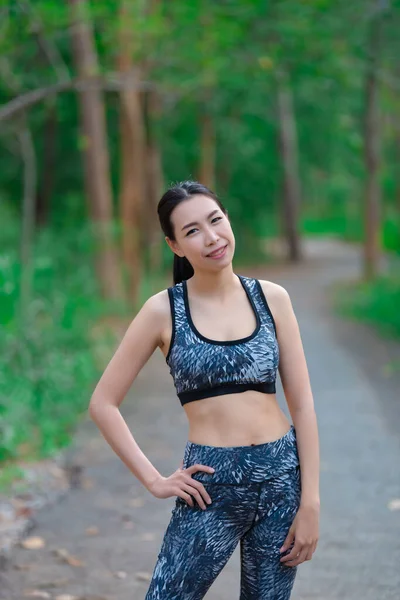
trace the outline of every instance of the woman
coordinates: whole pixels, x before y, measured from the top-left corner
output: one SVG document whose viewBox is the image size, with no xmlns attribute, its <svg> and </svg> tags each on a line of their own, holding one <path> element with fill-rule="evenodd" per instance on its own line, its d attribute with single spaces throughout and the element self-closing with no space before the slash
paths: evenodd
<svg viewBox="0 0 400 600">
<path fill-rule="evenodd" d="M 169 189 L 160 200 L 158 214 L 167 244 L 174 253 L 174 285 L 149 298 L 133 321 L 94 391 L 90 404 L 90 414 L 113 449 L 149 492 L 158 498 L 177 497 L 145 600 L 195 600 L 202 599 L 240 541 L 241 551 L 241 600 L 289 599 L 298 565 L 312 557 L 317 545 L 319 524 L 319 443 L 312 393 L 298 325 L 287 291 L 274 283 L 234 274 L 232 266 L 235 242 L 227 212 L 213 192 L 197 182 L 184 182 Z M 189 434 L 181 466 L 169 476 L 161 475 L 140 450 L 119 411 L 119 406 L 136 376 L 158 346 L 163 352 L 189 423 Z M 276 401 L 275 382 L 278 366 L 288 406 L 294 425 L 290 424 Z"/>
</svg>

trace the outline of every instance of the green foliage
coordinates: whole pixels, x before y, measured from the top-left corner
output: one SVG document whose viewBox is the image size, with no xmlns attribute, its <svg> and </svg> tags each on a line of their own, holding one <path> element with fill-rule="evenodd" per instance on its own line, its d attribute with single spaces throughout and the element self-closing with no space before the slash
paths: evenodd
<svg viewBox="0 0 400 600">
<path fill-rule="evenodd" d="M 339 288 L 336 294 L 336 305 L 341 313 L 369 323 L 373 325 L 382 333 L 391 337 L 400 337 L 400 313 L 398 309 L 400 302 L 400 278 L 398 272 L 388 276 L 382 277 L 371 283 L 358 283 L 348 284 Z"/>
<path fill-rule="evenodd" d="M 123 315 L 123 307 L 110 306 L 101 301 L 93 268 L 91 236 L 86 227 L 75 227 L 62 232 L 43 230 L 38 236 L 33 258 L 34 268 L 32 297 L 22 323 L 18 310 L 20 289 L 19 285 L 21 267 L 16 249 L 17 238 L 10 245 L 11 235 L 6 244 L 2 243 L 3 252 L 0 264 L 0 312 L 2 316 L 0 335 L 0 345 L 3 367 L 0 373 L 0 460 L 11 459 L 27 452 L 31 455 L 50 455 L 55 449 L 67 445 L 76 422 L 87 408 L 91 387 L 99 372 L 99 365 L 96 359 L 99 345 L 113 343 L 109 338 L 101 337 L 94 342 L 92 334 L 94 325 L 103 316 L 116 311 Z M 13 221 L 8 220 L 10 230 L 14 229 Z"/>
<path fill-rule="evenodd" d="M 282 173 L 277 141 L 276 98 L 276 75 L 284 65 L 290 72 L 296 111 L 302 179 L 304 219 L 315 214 L 327 216 L 329 230 L 332 223 L 359 214 L 364 186 L 363 141 L 364 80 L 366 61 L 365 42 L 371 8 L 358 1 L 352 3 L 311 0 L 301 3 L 292 0 L 276 3 L 232 1 L 228 3 L 200 2 L 154 3 L 152 11 L 144 1 L 127 2 L 126 22 L 131 25 L 133 57 L 147 64 L 146 79 L 159 85 L 162 98 L 162 111 L 157 133 L 162 152 L 165 183 L 196 177 L 199 158 L 199 115 L 204 108 L 214 117 L 217 133 L 217 189 L 226 199 L 232 214 L 258 234 L 259 223 L 271 220 L 271 212 L 279 213 L 282 191 Z M 0 79 L 0 102 L 10 100 L 17 92 L 48 85 L 57 80 L 56 68 L 74 74 L 70 36 L 68 3 L 55 4 L 47 0 L 17 4 L 4 13 L 0 48 L 12 77 Z M 61 227 L 74 225 L 86 217 L 86 206 L 80 201 L 82 191 L 81 136 L 79 132 L 76 92 L 59 94 L 54 103 L 44 102 L 28 111 L 38 162 L 39 192 L 50 188 L 48 223 Z M 382 180 L 384 206 L 396 206 L 391 222 L 399 216 L 397 163 L 399 159 L 395 120 L 397 116 L 397 68 L 393 63 L 398 44 L 399 2 L 393 2 L 391 12 L 386 19 L 381 82 L 394 80 L 394 86 L 381 84 L 381 103 L 386 115 L 382 130 L 384 161 Z M 100 0 L 88 4 L 96 38 L 102 72 L 116 71 L 120 25 L 120 3 L 116 0 Z M 20 153 L 11 122 L 0 143 L 0 157 L 3 167 L 0 176 L 0 192 L 15 208 L 21 197 L 21 168 Z M 117 198 L 119 175 L 119 118 L 117 93 L 107 93 L 107 115 L 113 187 Z M 33 22 L 39 23 L 42 36 L 52 50 L 53 64 L 46 58 L 31 31 Z M 52 105 L 56 113 L 56 127 L 53 151 L 46 150 L 46 139 Z M 49 152 L 53 156 L 51 174 L 47 162 Z M 389 248 L 398 246 L 392 235 Z M 205 89 L 211 93 L 204 101 Z"/>
<path fill-rule="evenodd" d="M 11 464 L 0 468 L 0 493 L 6 493 L 9 491 L 11 484 L 15 484 L 15 481 L 19 481 L 24 479 L 25 473 L 23 469 L 15 465 Z"/>
<path fill-rule="evenodd" d="M 363 238 L 363 222 L 357 214 L 347 214 L 342 210 L 340 211 L 333 211 L 328 214 L 320 215 L 314 215 L 310 213 L 304 216 L 302 220 L 302 231 L 307 234 L 326 235 L 331 235 L 339 237 L 348 241 L 362 242 Z M 400 254 L 400 218 L 396 215 L 387 215 L 382 224 L 381 240 L 382 251 L 392 251 Z"/>
</svg>

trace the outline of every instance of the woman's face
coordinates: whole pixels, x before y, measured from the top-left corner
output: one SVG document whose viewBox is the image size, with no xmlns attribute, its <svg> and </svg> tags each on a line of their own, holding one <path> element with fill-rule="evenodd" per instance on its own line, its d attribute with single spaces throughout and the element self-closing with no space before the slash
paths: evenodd
<svg viewBox="0 0 400 600">
<path fill-rule="evenodd" d="M 224 214 L 215 201 L 207 196 L 197 195 L 180 203 L 173 211 L 171 217 L 175 235 L 175 241 L 166 238 L 167 243 L 178 256 L 185 256 L 189 261 L 194 269 L 209 270 L 218 270 L 232 261 L 235 247 L 235 240 L 228 217 Z M 214 257 L 209 255 L 214 252 Z"/>
</svg>

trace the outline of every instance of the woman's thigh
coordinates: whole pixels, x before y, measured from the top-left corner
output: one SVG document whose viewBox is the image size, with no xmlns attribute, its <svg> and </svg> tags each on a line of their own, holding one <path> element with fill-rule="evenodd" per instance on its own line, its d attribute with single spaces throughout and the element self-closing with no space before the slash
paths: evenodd
<svg viewBox="0 0 400 600">
<path fill-rule="evenodd" d="M 182 498 L 177 498 L 168 527 L 165 534 L 147 595 L 145 600 L 199 600 L 203 597 L 228 560 L 252 520 L 257 497 L 257 486 L 251 486 L 212 484 L 205 485 L 213 503 L 203 510 L 196 504 L 191 508 Z"/>
<path fill-rule="evenodd" d="M 280 549 L 287 535 L 299 507 L 301 491 L 300 476 L 300 468 L 294 468 L 271 480 L 261 484 L 257 514 L 253 524 L 243 537 L 241 541 L 241 600 L 289 600 L 298 567 L 290 567 L 279 561 L 288 552 L 281 554 Z"/>
</svg>

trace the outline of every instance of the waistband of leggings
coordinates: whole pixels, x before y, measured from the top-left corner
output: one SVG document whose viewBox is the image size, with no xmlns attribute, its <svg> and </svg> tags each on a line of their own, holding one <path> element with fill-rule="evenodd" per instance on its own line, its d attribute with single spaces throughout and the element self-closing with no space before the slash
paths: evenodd
<svg viewBox="0 0 400 600">
<path fill-rule="evenodd" d="M 299 465 L 299 459 L 296 440 L 295 428 L 292 424 L 290 428 L 280 439 L 252 446 L 236 446 L 228 447 L 201 445 L 188 441 L 185 448 L 183 462 L 184 469 L 195 464 L 200 464 L 214 468 L 215 472 L 210 474 L 202 471 L 195 472 L 191 477 L 202 482 L 236 484 L 250 482 L 261 482 L 277 476 Z"/>
</svg>

